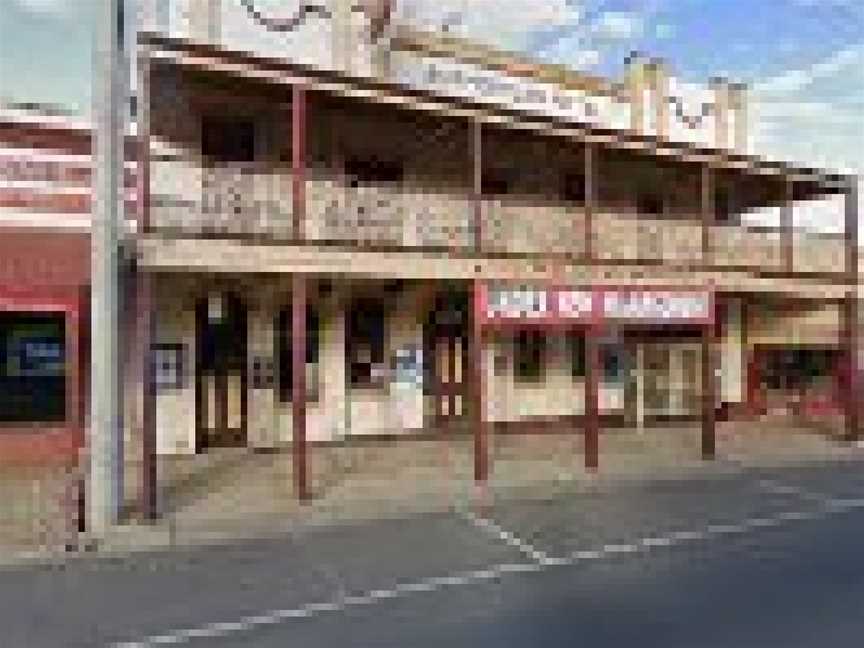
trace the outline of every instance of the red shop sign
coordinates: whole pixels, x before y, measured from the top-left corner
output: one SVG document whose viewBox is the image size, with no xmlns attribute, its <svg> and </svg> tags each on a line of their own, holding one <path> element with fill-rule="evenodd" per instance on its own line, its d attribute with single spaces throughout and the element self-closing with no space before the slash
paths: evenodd
<svg viewBox="0 0 864 648">
<path fill-rule="evenodd" d="M 700 288 L 628 287 L 551 288 L 527 285 L 515 286 L 482 285 L 475 305 L 478 317 L 485 323 L 506 322 L 549 324 L 580 323 L 584 324 L 606 322 L 644 324 L 710 324 L 714 319 L 714 299 L 712 290 Z"/>
</svg>

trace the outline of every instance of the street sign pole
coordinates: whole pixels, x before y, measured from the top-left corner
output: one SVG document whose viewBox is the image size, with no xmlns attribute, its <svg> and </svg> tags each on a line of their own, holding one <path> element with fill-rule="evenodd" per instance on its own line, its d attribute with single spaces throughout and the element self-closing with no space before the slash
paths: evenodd
<svg viewBox="0 0 864 648">
<path fill-rule="evenodd" d="M 119 338 L 119 227 L 124 221 L 124 147 L 127 106 L 125 48 L 125 19 L 122 0 L 97 0 L 93 95 L 93 153 L 91 249 L 90 403 L 87 445 L 89 464 L 87 498 L 87 530 L 91 537 L 99 538 L 118 520 L 123 494 L 122 463 L 122 440 Z"/>
</svg>

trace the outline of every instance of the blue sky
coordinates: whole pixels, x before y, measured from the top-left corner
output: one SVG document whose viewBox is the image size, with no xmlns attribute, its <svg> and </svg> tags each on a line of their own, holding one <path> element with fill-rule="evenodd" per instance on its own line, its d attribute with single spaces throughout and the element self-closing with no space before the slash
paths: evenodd
<svg viewBox="0 0 864 648">
<path fill-rule="evenodd" d="M 754 118 L 753 131 L 759 151 L 778 157 L 843 169 L 864 171 L 864 0 L 401 0 L 400 12 L 412 20 L 432 26 L 446 20 L 476 39 L 601 74 L 619 76 L 623 59 L 632 49 L 666 59 L 674 72 L 689 81 L 703 81 L 716 73 L 751 84 Z M 62 104 L 81 114 L 89 114 L 94 0 L 0 0 L 0 97 L 22 101 L 42 101 Z"/>
</svg>

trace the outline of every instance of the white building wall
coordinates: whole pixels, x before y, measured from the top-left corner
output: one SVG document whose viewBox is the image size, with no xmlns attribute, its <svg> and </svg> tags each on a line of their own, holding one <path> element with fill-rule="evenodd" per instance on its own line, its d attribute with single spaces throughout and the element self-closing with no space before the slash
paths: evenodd
<svg viewBox="0 0 864 648">
<path fill-rule="evenodd" d="M 277 369 L 276 361 L 275 337 L 276 297 L 272 290 L 265 290 L 248 302 L 248 316 L 247 347 L 248 359 L 247 430 L 248 446 L 255 448 L 263 448 L 274 447 L 278 440 L 278 422 L 276 414 L 276 404 L 277 396 L 275 384 L 270 388 L 256 389 L 253 384 L 253 362 L 255 358 L 269 358 L 273 360 L 274 382 Z"/>
<path fill-rule="evenodd" d="M 159 282 L 154 299 L 156 310 L 154 317 L 154 343 L 159 344 L 184 344 L 184 355 L 182 362 L 182 383 L 180 389 L 162 390 L 156 392 L 156 454 L 195 454 L 195 371 L 196 357 L 194 304 L 182 289 L 166 290 L 163 282 Z"/>
<path fill-rule="evenodd" d="M 515 377 L 515 361 L 512 335 L 501 333 L 490 337 L 484 349 L 487 370 L 485 383 L 486 409 L 487 420 L 493 422 L 509 422 L 539 418 L 548 418 L 580 415 L 584 414 L 585 383 L 583 378 L 572 378 L 569 353 L 564 334 L 550 333 L 546 343 L 545 378 L 536 383 L 520 382 Z M 615 413 L 624 406 L 624 385 L 601 384 L 599 388 L 600 413 Z"/>
<path fill-rule="evenodd" d="M 719 342 L 720 350 L 720 384 L 721 402 L 740 403 L 746 399 L 744 373 L 746 365 L 742 323 L 742 305 L 741 300 L 729 300 L 727 311 L 727 319 L 722 328 L 724 333 L 722 338 Z"/>
</svg>

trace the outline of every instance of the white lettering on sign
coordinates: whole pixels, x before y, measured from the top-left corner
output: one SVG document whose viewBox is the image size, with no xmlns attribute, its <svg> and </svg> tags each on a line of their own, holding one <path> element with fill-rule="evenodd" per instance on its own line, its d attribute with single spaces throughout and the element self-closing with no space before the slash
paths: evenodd
<svg viewBox="0 0 864 648">
<path fill-rule="evenodd" d="M 661 290 L 592 289 L 588 288 L 551 290 L 524 286 L 517 288 L 493 288 L 488 291 L 485 309 L 487 319 L 529 320 L 534 319 L 556 319 L 561 321 L 587 319 L 595 315 L 601 319 L 612 320 L 644 320 L 677 322 L 698 320 L 708 322 L 711 318 L 711 292 L 679 290 Z M 595 294 L 599 291 L 603 302 L 597 305 L 601 310 L 595 313 Z"/>
<path fill-rule="evenodd" d="M 620 292 L 609 292 L 604 295 L 603 308 L 604 317 L 615 319 L 667 319 L 671 320 L 692 319 L 707 319 L 710 314 L 710 301 L 708 293 L 682 293 L 650 291 L 628 293 Z"/>
<path fill-rule="evenodd" d="M 563 290 L 558 293 L 558 313 L 561 317 L 568 318 L 577 318 L 588 317 L 592 314 L 593 308 L 593 295 L 591 291 L 581 290 Z"/>
<path fill-rule="evenodd" d="M 507 318 L 534 318 L 543 317 L 549 314 L 547 292 L 543 290 L 525 289 L 511 290 L 489 290 L 487 313 L 488 318 L 502 317 Z"/>
<path fill-rule="evenodd" d="M 629 129 L 631 108 L 629 102 L 619 101 L 608 95 L 591 95 L 583 91 L 505 74 L 497 71 L 453 60 L 430 57 L 419 57 L 406 53 L 394 53 L 391 68 L 392 80 L 407 86 L 509 107 L 536 112 L 541 114 L 618 129 Z"/>
</svg>

